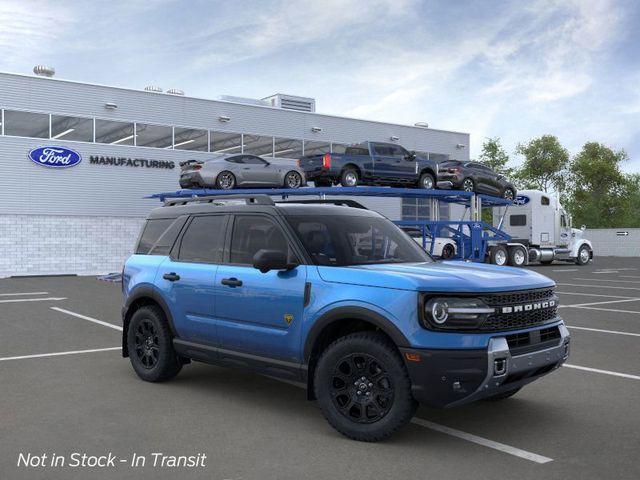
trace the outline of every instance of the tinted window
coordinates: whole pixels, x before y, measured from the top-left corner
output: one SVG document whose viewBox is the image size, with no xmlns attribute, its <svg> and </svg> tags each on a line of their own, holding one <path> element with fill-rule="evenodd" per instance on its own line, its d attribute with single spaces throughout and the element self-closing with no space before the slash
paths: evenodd
<svg viewBox="0 0 640 480">
<path fill-rule="evenodd" d="M 255 155 L 260 155 L 273 156 L 273 137 L 262 136 L 245 134 L 243 137 L 244 147 L 243 152 Z"/>
<path fill-rule="evenodd" d="M 174 219 L 153 219 L 147 221 L 142 234 L 135 253 L 138 254 L 147 254 L 151 248 L 165 231 L 174 221 Z"/>
<path fill-rule="evenodd" d="M 302 156 L 303 144 L 302 140 L 282 138 L 275 137 L 274 142 L 274 151 L 273 156 L 277 158 L 299 158 Z"/>
<path fill-rule="evenodd" d="M 385 156 L 389 156 L 393 154 L 393 150 L 389 146 L 383 145 L 374 145 L 374 150 L 377 156 L 378 155 Z"/>
<path fill-rule="evenodd" d="M 243 156 L 236 156 L 227 158 L 226 159 L 227 162 L 236 163 L 245 163 L 244 160 L 245 157 Z"/>
<path fill-rule="evenodd" d="M 95 119 L 95 141 L 99 143 L 126 145 L 134 145 L 134 124 L 125 122 L 107 120 Z"/>
<path fill-rule="evenodd" d="M 210 152 L 217 153 L 225 153 L 227 154 L 242 153 L 242 135 L 240 134 L 218 132 L 210 131 Z"/>
<path fill-rule="evenodd" d="M 174 149 L 201 151 L 208 152 L 208 132 L 205 130 L 192 129 L 176 127 L 174 129 Z"/>
<path fill-rule="evenodd" d="M 361 147 L 350 147 L 346 149 L 346 154 L 351 155 L 359 155 L 368 156 L 369 152 L 367 148 Z"/>
<path fill-rule="evenodd" d="M 136 126 L 136 145 L 140 146 L 160 148 L 170 148 L 173 143 L 173 131 L 171 127 L 157 125 L 137 123 Z"/>
<path fill-rule="evenodd" d="M 293 216 L 287 218 L 306 249 L 316 264 L 334 266 L 392 263 L 428 262 L 432 259 L 420 247 L 395 225 L 387 219 L 375 216 L 324 216 Z"/>
<path fill-rule="evenodd" d="M 49 115 L 36 113 L 4 110 L 4 135 L 40 138 L 49 138 Z"/>
<path fill-rule="evenodd" d="M 510 226 L 526 226 L 526 215 L 521 214 L 519 215 L 511 215 L 510 218 Z"/>
<path fill-rule="evenodd" d="M 93 142 L 93 119 L 89 118 L 81 118 L 57 115 L 52 115 L 51 122 L 51 139 L 58 139 L 89 142 Z"/>
<path fill-rule="evenodd" d="M 265 165 L 267 162 L 263 159 L 259 157 L 249 155 L 243 157 L 243 162 L 241 162 L 247 164 L 260 165 Z"/>
<path fill-rule="evenodd" d="M 149 253 L 151 255 L 169 255 L 169 254 L 185 223 L 188 217 L 186 215 L 177 218 L 161 235 L 155 243 Z"/>
<path fill-rule="evenodd" d="M 235 218 L 231 242 L 230 263 L 251 265 L 255 254 L 262 249 L 276 250 L 284 252 L 290 257 L 289 246 L 286 238 L 280 227 L 271 220 L 262 216 L 244 215 L 240 215 Z"/>
<path fill-rule="evenodd" d="M 180 244 L 180 249 L 178 257 L 180 261 L 203 263 L 217 263 L 221 262 L 224 243 L 225 226 L 227 217 L 223 215 L 217 215 L 213 216 L 196 216 L 189 224 Z"/>
</svg>

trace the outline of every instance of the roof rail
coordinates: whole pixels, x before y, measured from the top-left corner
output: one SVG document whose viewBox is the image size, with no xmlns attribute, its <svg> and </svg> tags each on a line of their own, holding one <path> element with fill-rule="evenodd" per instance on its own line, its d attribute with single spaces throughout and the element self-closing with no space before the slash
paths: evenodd
<svg viewBox="0 0 640 480">
<path fill-rule="evenodd" d="M 222 204 L 227 200 L 244 200 L 248 206 L 249 204 L 264 205 L 276 205 L 268 195 L 260 194 L 254 195 L 232 194 L 227 195 L 223 194 L 221 195 L 195 196 L 191 197 L 173 198 L 167 198 L 164 202 L 164 206 L 174 206 L 185 205 L 195 203 L 218 203 Z"/>
</svg>

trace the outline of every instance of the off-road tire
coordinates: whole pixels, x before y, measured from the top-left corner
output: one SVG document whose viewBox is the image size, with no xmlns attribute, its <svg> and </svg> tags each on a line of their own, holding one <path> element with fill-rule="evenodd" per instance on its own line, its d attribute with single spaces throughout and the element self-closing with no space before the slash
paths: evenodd
<svg viewBox="0 0 640 480">
<path fill-rule="evenodd" d="M 498 401 L 506 399 L 511 397 L 517 393 L 521 390 L 521 387 L 515 389 L 504 392 L 488 397 L 487 397 L 482 400 L 489 401 Z"/>
<path fill-rule="evenodd" d="M 411 383 L 407 370 L 397 349 L 384 335 L 374 332 L 357 332 L 340 338 L 328 346 L 322 353 L 318 361 L 314 377 L 314 386 L 316 398 L 324 416 L 331 426 L 347 437 L 357 441 L 374 442 L 388 438 L 411 420 L 418 406 L 411 393 Z M 355 396 L 358 390 L 365 394 L 362 390 L 362 384 L 355 386 L 352 377 L 359 383 L 362 372 L 371 383 L 365 385 L 371 397 Z M 360 415 L 360 422 L 348 416 L 354 408 L 359 408 L 365 418 Z M 369 408 L 373 408 L 382 413 L 372 419 L 368 418 Z M 347 396 L 346 408 L 339 408 L 340 397 Z M 343 368 L 346 362 L 354 366 L 349 373 Z M 345 377 L 344 387 L 336 380 L 338 376 Z M 363 369 L 356 368 L 358 364 L 364 365 Z M 354 358 L 354 362 L 348 362 L 347 358 Z M 361 355 L 362 363 L 356 360 Z M 385 403 L 384 396 L 390 400 Z M 365 404 L 364 411 L 360 408 Z M 376 402 L 372 407 L 371 402 Z"/>
<path fill-rule="evenodd" d="M 135 311 L 130 320 L 127 332 L 127 343 L 130 361 L 135 372 L 141 379 L 151 382 L 162 382 L 173 378 L 180 372 L 183 363 L 174 350 L 172 340 L 173 338 L 164 314 L 158 306 L 145 306 Z M 157 353 L 153 355 L 156 361 L 151 366 L 142 357 L 141 352 L 145 350 L 137 341 L 136 337 L 143 338 L 152 336 Z M 151 325 L 153 330 L 148 330 Z"/>
</svg>

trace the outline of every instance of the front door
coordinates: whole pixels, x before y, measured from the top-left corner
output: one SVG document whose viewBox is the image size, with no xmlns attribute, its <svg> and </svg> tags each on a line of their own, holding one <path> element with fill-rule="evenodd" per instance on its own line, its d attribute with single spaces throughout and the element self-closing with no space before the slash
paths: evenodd
<svg viewBox="0 0 640 480">
<path fill-rule="evenodd" d="M 252 155 L 245 155 L 243 159 L 243 167 L 244 176 L 248 184 L 267 185 L 277 185 L 279 182 L 279 174 L 276 167 L 260 157 Z"/>
<path fill-rule="evenodd" d="M 185 340 L 213 345 L 217 344 L 217 328 L 215 320 L 215 281 L 219 263 L 221 262 L 228 215 L 218 215 L 194 216 L 185 228 L 185 232 L 174 247 L 171 257 L 166 259 L 159 267 L 157 284 L 162 291 L 172 315 L 174 325 L 180 338 Z"/>
<path fill-rule="evenodd" d="M 217 269 L 215 314 L 218 322 L 218 333 L 222 348 L 234 351 L 249 352 L 258 356 L 275 357 L 290 361 L 300 361 L 300 331 L 304 306 L 304 294 L 307 270 L 305 264 L 288 271 L 271 271 L 263 273 L 253 267 L 253 257 L 261 249 L 285 251 L 292 262 L 297 259 L 282 227 L 272 216 L 251 214 L 243 215 L 237 214 L 234 219 L 228 251 L 225 255 L 225 262 Z"/>
</svg>

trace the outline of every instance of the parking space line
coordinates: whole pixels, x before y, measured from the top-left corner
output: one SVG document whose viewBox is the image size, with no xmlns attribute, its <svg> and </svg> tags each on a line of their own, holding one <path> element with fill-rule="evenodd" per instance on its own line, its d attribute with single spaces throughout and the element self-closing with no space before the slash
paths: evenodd
<svg viewBox="0 0 640 480">
<path fill-rule="evenodd" d="M 554 269 L 553 272 L 569 272 L 578 271 L 581 269 Z"/>
<path fill-rule="evenodd" d="M 4 299 L 0 300 L 0 303 L 16 303 L 27 302 L 50 301 L 59 301 L 68 299 L 65 297 L 46 297 L 44 298 L 36 298 L 22 299 L 24 298 L 18 299 Z"/>
<path fill-rule="evenodd" d="M 411 420 L 411 423 L 452 436 L 487 447 L 540 464 L 546 464 L 554 460 L 551 458 L 547 457 L 523 450 L 504 444 L 471 434 L 416 417 Z"/>
<path fill-rule="evenodd" d="M 640 288 L 636 287 L 626 287 L 615 285 L 592 285 L 582 284 L 562 283 L 558 283 L 555 285 L 564 286 L 571 286 L 580 287 L 585 288 L 583 287 L 596 288 L 608 288 L 622 290 L 632 290 L 639 291 Z"/>
<path fill-rule="evenodd" d="M 579 304 L 569 305 L 558 305 L 558 308 L 575 308 L 589 306 L 606 304 L 617 303 L 633 302 L 640 301 L 640 298 L 628 298 L 630 299 L 610 300 L 604 301 Z"/>
<path fill-rule="evenodd" d="M 123 330 L 123 327 L 106 322 L 90 317 L 60 308 L 56 307 L 49 307 L 53 310 L 73 316 L 91 322 L 111 328 L 121 331 Z"/>
<path fill-rule="evenodd" d="M 636 380 L 640 380 L 640 376 L 623 373 L 611 371 L 592 368 L 569 364 L 564 363 L 563 366 L 564 367 L 596 373 L 600 373 L 609 375 L 614 376 Z"/>
<path fill-rule="evenodd" d="M 613 309 L 596 307 L 584 306 L 573 306 L 573 308 L 583 309 L 587 309 L 600 311 L 611 312 L 619 313 L 636 314 L 640 314 L 640 311 Z"/>
<path fill-rule="evenodd" d="M 570 329 L 575 329 L 602 333 L 622 335 L 629 336 L 635 336 L 640 337 L 640 333 L 625 332 L 619 331 L 599 329 L 583 327 L 565 325 Z"/>
<path fill-rule="evenodd" d="M 596 279 L 584 278 L 575 278 L 572 280 L 576 280 L 597 281 L 601 281 L 615 283 L 639 284 L 640 284 L 640 281 L 622 280 L 604 279 L 600 278 Z"/>
<path fill-rule="evenodd" d="M 0 361 L 4 361 L 17 360 L 38 358 L 59 356 L 81 354 L 99 352 L 108 351 L 121 350 L 121 347 L 110 347 L 108 348 L 91 349 L 83 350 L 68 351 L 62 352 L 57 352 L 41 354 L 25 355 L 21 356 L 7 357 L 0 358 Z"/>
<path fill-rule="evenodd" d="M 34 295 L 47 295 L 50 293 L 48 292 L 28 292 L 24 293 L 1 293 L 0 296 L 15 296 Z"/>
<path fill-rule="evenodd" d="M 572 292 L 560 292 L 556 291 L 556 294 L 574 295 L 579 296 L 599 297 L 612 298 L 628 299 L 637 298 L 635 297 L 631 297 L 615 295 L 611 295 L 597 294 L 592 293 Z"/>
</svg>

